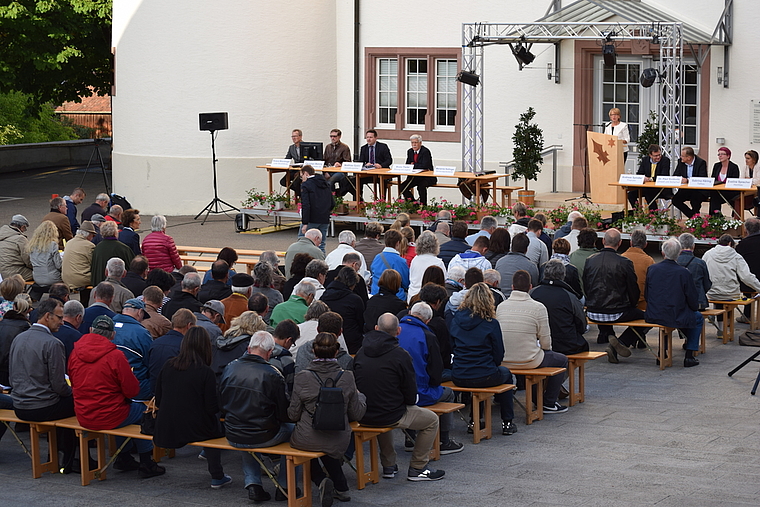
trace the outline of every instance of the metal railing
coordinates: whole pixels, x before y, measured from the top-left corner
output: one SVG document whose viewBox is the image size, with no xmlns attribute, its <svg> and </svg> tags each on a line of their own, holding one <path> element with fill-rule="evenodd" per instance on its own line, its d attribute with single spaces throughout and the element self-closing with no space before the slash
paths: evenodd
<svg viewBox="0 0 760 507">
<path fill-rule="evenodd" d="M 552 193 L 557 193 L 557 160 L 556 151 L 563 151 L 563 145 L 552 145 L 547 147 L 541 152 L 541 156 L 544 157 L 551 154 L 552 158 L 552 168 L 553 172 L 552 177 L 553 181 L 552 186 Z M 511 174 L 510 168 L 514 167 L 514 160 L 506 162 L 499 162 L 499 166 L 504 169 L 504 173 L 507 175 Z"/>
</svg>

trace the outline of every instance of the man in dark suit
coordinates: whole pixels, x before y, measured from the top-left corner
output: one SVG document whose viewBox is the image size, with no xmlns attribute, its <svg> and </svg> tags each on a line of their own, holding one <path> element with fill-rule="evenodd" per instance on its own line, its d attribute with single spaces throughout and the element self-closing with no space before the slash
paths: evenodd
<svg viewBox="0 0 760 507">
<path fill-rule="evenodd" d="M 378 136 L 377 131 L 373 129 L 368 129 L 365 134 L 366 144 L 360 148 L 358 161 L 363 163 L 365 169 L 374 169 L 387 168 L 391 167 L 393 160 L 390 150 L 387 144 L 377 141 Z M 361 185 L 372 182 L 371 177 L 363 178 L 359 175 L 359 181 L 356 187 L 352 185 L 342 186 L 341 191 L 345 194 L 347 190 L 354 194 L 356 200 L 362 200 L 361 191 Z"/>
<path fill-rule="evenodd" d="M 687 184 L 690 177 L 708 177 L 706 162 L 694 154 L 693 148 L 689 147 L 684 147 L 681 151 L 681 157 L 679 160 L 674 173 L 675 176 L 681 176 L 683 184 Z M 696 189 L 679 189 L 672 199 L 673 205 L 689 218 L 698 213 L 706 197 L 703 191 Z M 686 204 L 686 201 L 690 201 L 691 207 Z"/>
<path fill-rule="evenodd" d="M 406 164 L 413 164 L 415 169 L 430 170 L 434 169 L 431 151 L 422 145 L 422 137 L 416 133 L 410 137 L 412 147 L 407 152 Z M 414 200 L 412 189 L 417 186 L 419 194 L 419 200 L 423 205 L 427 205 L 427 187 L 434 186 L 437 182 L 437 177 L 428 177 L 410 176 L 402 182 L 400 191 L 407 200 Z"/>
<path fill-rule="evenodd" d="M 303 163 L 303 153 L 302 155 L 300 144 L 302 140 L 302 131 L 299 129 L 293 129 L 291 136 L 293 143 L 289 148 L 284 159 L 292 159 L 294 164 L 299 164 Z M 301 181 L 299 177 L 299 171 L 295 170 L 290 170 L 290 189 L 294 192 L 297 197 L 300 196 L 300 189 Z M 287 187 L 287 177 L 284 176 L 280 181 L 280 186 Z"/>
<path fill-rule="evenodd" d="M 637 174 L 645 176 L 644 182 L 656 181 L 657 176 L 670 176 L 670 159 L 662 154 L 661 146 L 652 144 L 648 148 L 648 156 L 642 160 Z M 653 210 L 657 209 L 657 199 L 660 198 L 668 199 L 672 197 L 672 192 L 668 189 L 642 189 L 641 193 L 646 199 L 649 204 L 649 209 Z M 639 191 L 638 189 L 628 191 L 628 199 L 632 207 L 635 207 Z"/>
</svg>

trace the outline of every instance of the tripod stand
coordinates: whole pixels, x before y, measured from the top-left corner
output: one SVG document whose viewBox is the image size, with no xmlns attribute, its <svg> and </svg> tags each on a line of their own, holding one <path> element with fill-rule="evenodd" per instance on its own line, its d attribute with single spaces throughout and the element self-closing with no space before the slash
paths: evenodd
<svg viewBox="0 0 760 507">
<path fill-rule="evenodd" d="M 216 165 L 217 159 L 215 153 L 215 130 L 210 130 L 211 139 L 213 170 L 213 179 L 214 197 L 210 203 L 193 218 L 196 219 L 205 212 L 206 214 L 202 223 L 203 226 L 210 213 L 218 214 L 222 213 L 226 214 L 230 211 L 239 211 L 239 209 L 222 200 L 218 197 L 217 180 L 217 172 Z M 230 209 L 224 209 L 222 205 L 223 205 Z"/>
<path fill-rule="evenodd" d="M 588 138 L 587 133 L 591 127 L 602 126 L 595 124 L 572 124 L 575 126 L 581 126 L 585 128 L 584 132 L 583 159 L 582 167 L 583 177 L 583 195 L 573 198 L 566 199 L 564 202 L 578 200 L 585 200 L 589 203 L 593 204 L 593 202 L 587 194 L 588 190 Z"/>
<path fill-rule="evenodd" d="M 99 146 L 102 144 L 109 142 L 105 139 L 96 138 L 98 139 L 93 139 L 94 143 L 94 147 L 89 159 L 82 179 L 79 186 L 80 188 L 83 187 L 85 179 L 88 173 L 91 164 L 93 160 L 93 157 L 97 155 L 97 160 L 100 166 L 102 176 L 103 176 L 106 192 L 109 196 L 111 193 L 110 186 L 108 182 L 107 176 L 105 170 L 105 164 L 100 151 Z"/>
</svg>

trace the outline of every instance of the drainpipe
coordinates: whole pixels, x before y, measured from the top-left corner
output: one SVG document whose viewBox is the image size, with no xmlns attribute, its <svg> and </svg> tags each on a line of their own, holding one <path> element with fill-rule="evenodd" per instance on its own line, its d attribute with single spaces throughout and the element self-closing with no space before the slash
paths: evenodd
<svg viewBox="0 0 760 507">
<path fill-rule="evenodd" d="M 354 136 L 353 134 L 353 151 L 355 160 L 359 152 L 359 147 L 360 139 L 364 139 L 361 135 L 361 129 L 359 123 L 360 113 L 359 109 L 360 99 L 360 65 L 361 61 L 360 46 L 360 0 L 354 0 L 354 87 L 353 110 Z"/>
</svg>

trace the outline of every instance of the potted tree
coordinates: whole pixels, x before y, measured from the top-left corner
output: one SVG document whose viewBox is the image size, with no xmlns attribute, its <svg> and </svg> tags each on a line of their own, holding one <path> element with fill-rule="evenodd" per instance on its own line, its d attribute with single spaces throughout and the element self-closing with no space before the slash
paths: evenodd
<svg viewBox="0 0 760 507">
<path fill-rule="evenodd" d="M 533 205 L 535 200 L 535 191 L 528 190 L 528 180 L 537 180 L 543 160 L 541 154 L 544 146 L 543 133 L 537 124 L 530 124 L 536 113 L 530 106 L 527 111 L 520 115 L 520 121 L 515 127 L 515 132 L 512 138 L 514 145 L 513 154 L 514 166 L 512 174 L 513 180 L 524 179 L 525 189 L 518 191 L 518 199 L 527 205 Z"/>
</svg>

